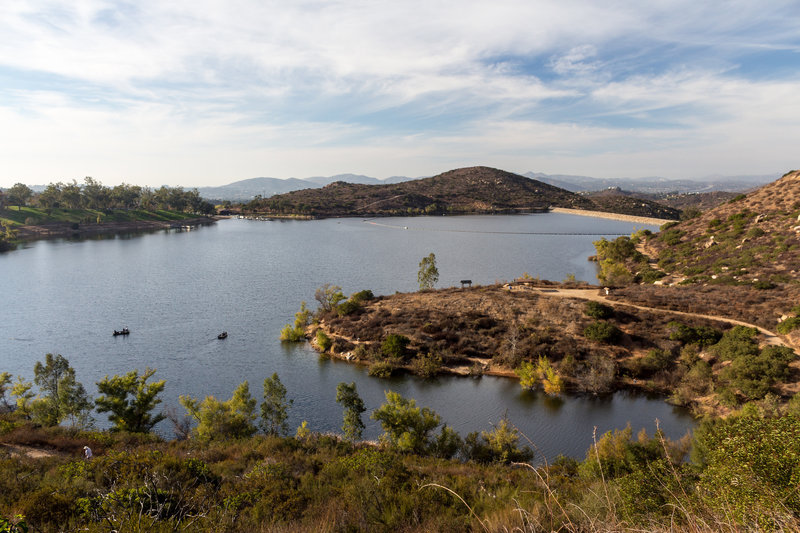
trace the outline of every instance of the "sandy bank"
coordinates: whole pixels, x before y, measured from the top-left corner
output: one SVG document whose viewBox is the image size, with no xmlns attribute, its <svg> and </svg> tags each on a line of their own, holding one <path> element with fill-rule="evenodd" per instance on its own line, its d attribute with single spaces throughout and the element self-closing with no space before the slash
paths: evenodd
<svg viewBox="0 0 800 533">
<path fill-rule="evenodd" d="M 652 225 L 660 226 L 668 222 L 673 222 L 674 220 L 638 216 L 596 211 L 554 207 L 550 209 L 551 212 L 601 218 Z"/>
</svg>

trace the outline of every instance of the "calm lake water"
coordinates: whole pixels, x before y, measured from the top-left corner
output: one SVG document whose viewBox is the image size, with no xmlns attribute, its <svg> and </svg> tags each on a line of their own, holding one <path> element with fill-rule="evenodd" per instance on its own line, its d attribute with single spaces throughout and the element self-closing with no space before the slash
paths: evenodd
<svg viewBox="0 0 800 533">
<path fill-rule="evenodd" d="M 669 436 L 678 438 L 694 425 L 688 414 L 657 399 L 622 392 L 606 398 L 567 396 L 557 399 L 522 391 L 515 380 L 487 377 L 478 380 L 449 376 L 426 382 L 409 376 L 388 380 L 371 379 L 364 368 L 322 358 L 305 345 L 286 345 L 277 340 L 282 325 L 291 322 L 303 299 L 314 309 L 314 290 L 325 283 L 340 285 L 346 294 L 367 288 L 380 295 L 415 290 L 419 259 L 434 251 L 440 273 L 439 287 L 458 286 L 461 278 L 485 285 L 525 274 L 559 281 L 574 273 L 578 280 L 596 281 L 595 265 L 587 260 L 601 234 L 611 238 L 646 227 L 624 222 L 559 214 L 505 216 L 332 219 L 316 221 L 269 221 L 227 220 L 189 232 L 170 231 L 83 241 L 39 241 L 0 256 L 0 369 L 32 380 L 34 364 L 50 351 L 67 357 L 90 394 L 96 394 L 95 383 L 105 376 L 156 367 L 156 379 L 167 379 L 163 405 L 176 407 L 178 395 L 229 397 L 237 385 L 247 379 L 255 397 L 260 398 L 263 379 L 277 371 L 294 403 L 290 411 L 290 427 L 295 428 L 305 419 L 314 431 L 339 431 L 343 413 L 334 396 L 337 383 L 355 381 L 368 410 L 366 438 L 376 438 L 381 429 L 368 415 L 384 401 L 384 391 L 392 389 L 431 408 L 460 433 L 489 429 L 506 413 L 536 446 L 538 459 L 564 454 L 582 458 L 592 439 L 593 427 L 600 433 L 627 425 L 654 431 L 656 418 Z M 112 337 L 113 329 L 130 328 L 130 337 Z M 163 422 L 159 430 L 171 437 L 171 428 Z M 223 329 L 230 334 L 225 341 L 215 339 Z M 105 415 L 97 416 L 99 426 L 107 426 Z"/>
</svg>

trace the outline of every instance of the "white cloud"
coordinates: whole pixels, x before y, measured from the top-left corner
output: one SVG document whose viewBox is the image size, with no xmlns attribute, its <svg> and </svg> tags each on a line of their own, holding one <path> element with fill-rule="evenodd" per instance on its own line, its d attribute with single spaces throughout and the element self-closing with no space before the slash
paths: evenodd
<svg viewBox="0 0 800 533">
<path fill-rule="evenodd" d="M 737 166 L 737 173 L 780 169 L 794 153 L 789 141 L 800 117 L 798 78 L 757 79 L 736 68 L 743 54 L 799 50 L 800 6 L 788 0 L 764 4 L 748 0 L 701 2 L 687 0 L 599 4 L 590 0 L 392 1 L 139 0 L 135 2 L 102 0 L 35 0 L 0 3 L 0 150 L 5 166 L 0 185 L 23 179 L 31 183 L 92 174 L 105 182 L 127 181 L 196 185 L 255 175 L 298 176 L 352 171 L 377 175 L 419 175 L 482 162 L 519 171 L 538 170 L 557 172 L 693 175 L 701 168 Z"/>
</svg>

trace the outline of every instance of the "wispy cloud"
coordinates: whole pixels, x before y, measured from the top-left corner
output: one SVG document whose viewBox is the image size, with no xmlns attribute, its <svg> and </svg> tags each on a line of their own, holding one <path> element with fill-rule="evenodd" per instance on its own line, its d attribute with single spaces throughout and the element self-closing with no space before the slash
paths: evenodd
<svg viewBox="0 0 800 533">
<path fill-rule="evenodd" d="M 800 6 L 795 2 L 716 1 L 622 2 L 604 5 L 591 1 L 318 1 L 196 0 L 192 1 L 35 0 L 0 4 L 0 149 L 4 163 L 0 184 L 46 182 L 91 174 L 102 181 L 201 185 L 260 175 L 283 177 L 344 172 L 421 175 L 470 164 L 490 164 L 511 170 L 608 175 L 659 174 L 678 177 L 714 172 L 766 172 L 798 165 L 789 142 L 800 118 Z"/>
</svg>

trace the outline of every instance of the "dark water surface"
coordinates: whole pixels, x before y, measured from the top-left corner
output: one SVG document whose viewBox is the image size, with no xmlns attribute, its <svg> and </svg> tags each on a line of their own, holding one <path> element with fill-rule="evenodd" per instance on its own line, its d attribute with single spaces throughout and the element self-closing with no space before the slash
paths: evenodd
<svg viewBox="0 0 800 533">
<path fill-rule="evenodd" d="M 558 399 L 521 391 L 517 381 L 488 377 L 477 380 L 450 376 L 427 382 L 408 376 L 386 381 L 368 377 L 364 368 L 320 358 L 305 345 L 284 345 L 277 340 L 282 325 L 291 322 L 303 299 L 314 309 L 314 290 L 326 282 L 340 285 L 346 294 L 367 288 L 378 294 L 415 290 L 419 259 L 434 251 L 440 274 L 439 287 L 457 286 L 462 278 L 482 285 L 515 278 L 524 273 L 558 281 L 573 273 L 579 280 L 595 281 L 595 265 L 586 260 L 601 233 L 610 238 L 646 227 L 624 222 L 559 214 L 509 216 L 433 217 L 266 222 L 229 219 L 191 232 L 167 232 L 75 242 L 63 240 L 34 242 L 21 249 L 0 255 L 0 369 L 32 380 L 34 363 L 50 352 L 66 356 L 91 395 L 97 394 L 94 383 L 106 375 L 120 374 L 149 366 L 157 369 L 156 379 L 167 379 L 163 405 L 177 405 L 178 395 L 229 397 L 240 381 L 249 380 L 252 394 L 260 399 L 263 379 L 277 371 L 294 403 L 289 415 L 292 429 L 305 420 L 314 431 L 339 431 L 343 412 L 334 399 L 337 383 L 355 381 L 369 412 L 384 402 L 384 390 L 392 389 L 431 408 L 460 433 L 489 429 L 505 412 L 546 458 L 562 453 L 582 458 L 591 441 L 595 425 L 600 433 L 630 423 L 635 431 L 643 427 L 652 433 L 656 418 L 669 436 L 678 438 L 694 425 L 688 414 L 657 399 L 622 392 L 607 398 L 568 396 Z M 365 416 L 368 438 L 376 438 L 381 428 Z M 127 325 L 131 335 L 115 338 L 110 333 Z M 217 340 L 216 335 L 225 329 L 230 335 L 225 341 Z M 162 422 L 161 432 L 169 437 L 171 429 Z M 98 415 L 98 425 L 106 426 L 105 415 Z"/>
</svg>

